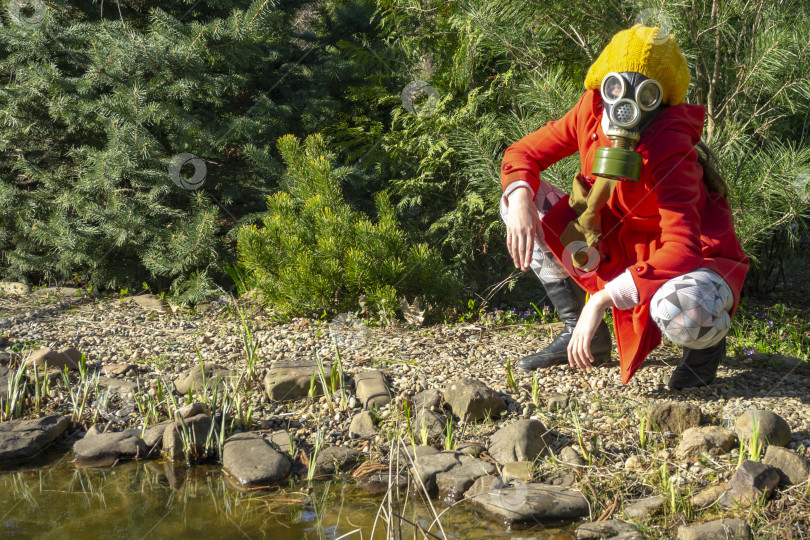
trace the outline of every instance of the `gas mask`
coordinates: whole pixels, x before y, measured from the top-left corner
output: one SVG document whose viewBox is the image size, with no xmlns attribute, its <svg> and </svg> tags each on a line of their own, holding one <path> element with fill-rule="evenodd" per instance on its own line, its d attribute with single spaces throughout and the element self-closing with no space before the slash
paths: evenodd
<svg viewBox="0 0 810 540">
<path fill-rule="evenodd" d="M 637 72 L 610 72 L 602 79 L 601 90 L 605 116 L 608 124 L 605 134 L 611 141 L 611 147 L 603 147 L 597 148 L 594 160 L 592 174 L 609 179 L 634 182 L 639 180 L 642 163 L 641 155 L 634 151 L 640 139 L 640 133 L 655 117 L 660 111 L 663 93 L 660 83 Z"/>
</svg>

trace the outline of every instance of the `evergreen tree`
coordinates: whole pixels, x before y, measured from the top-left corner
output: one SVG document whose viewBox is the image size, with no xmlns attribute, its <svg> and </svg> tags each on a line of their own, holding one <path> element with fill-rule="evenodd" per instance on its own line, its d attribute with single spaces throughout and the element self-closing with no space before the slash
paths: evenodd
<svg viewBox="0 0 810 540">
<path fill-rule="evenodd" d="M 351 169 L 333 166 L 334 156 L 326 149 L 324 139 L 318 134 L 308 137 L 303 145 L 292 135 L 279 139 L 279 147 L 288 169 L 283 190 L 269 198 L 267 215 L 261 228 L 251 224 L 240 229 L 238 246 L 239 262 L 247 274 L 246 287 L 257 289 L 264 300 L 280 313 L 296 315 L 326 312 L 354 311 L 360 305 L 384 319 L 393 317 L 402 294 L 409 300 L 414 296 L 436 305 L 455 299 L 455 282 L 437 253 L 424 244 L 410 245 L 406 236 L 398 227 L 395 210 L 383 191 L 375 197 L 377 219 L 376 223 L 349 207 L 340 188 L 341 180 Z"/>
<path fill-rule="evenodd" d="M 3 130 L 0 146 L 0 275 L 37 282 L 78 278 L 98 288 L 129 287 L 145 281 L 158 290 L 169 289 L 189 301 L 214 292 L 215 280 L 223 278 L 222 261 L 232 249 L 234 225 L 257 219 L 282 172 L 273 142 L 286 132 L 301 135 L 344 123 L 355 111 L 342 97 L 365 82 L 366 66 L 356 65 L 340 53 L 340 44 L 361 40 L 364 33 L 373 32 L 372 6 L 364 2 L 286 1 L 169 1 L 156 6 L 137 0 L 113 3 L 87 2 L 55 5 L 32 2 L 16 20 L 7 14 L 0 32 L 0 73 L 8 83 L 0 92 L 0 112 Z M 45 12 L 29 13 L 40 4 Z"/>
</svg>

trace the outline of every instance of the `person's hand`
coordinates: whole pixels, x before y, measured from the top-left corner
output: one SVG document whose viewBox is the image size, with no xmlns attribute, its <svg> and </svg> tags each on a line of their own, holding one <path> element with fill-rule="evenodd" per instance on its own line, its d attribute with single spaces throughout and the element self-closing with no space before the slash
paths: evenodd
<svg viewBox="0 0 810 540">
<path fill-rule="evenodd" d="M 578 367 L 584 370 L 591 370 L 594 359 L 591 353 L 590 344 L 607 308 L 613 305 L 609 293 L 604 289 L 591 296 L 582 311 L 571 336 L 567 350 L 569 365 L 573 367 Z"/>
<path fill-rule="evenodd" d="M 509 197 L 509 209 L 506 226 L 507 230 L 507 248 L 513 259 L 515 267 L 525 271 L 530 267 L 536 234 L 540 225 L 540 219 L 529 190 L 525 188 L 517 188 Z"/>
</svg>

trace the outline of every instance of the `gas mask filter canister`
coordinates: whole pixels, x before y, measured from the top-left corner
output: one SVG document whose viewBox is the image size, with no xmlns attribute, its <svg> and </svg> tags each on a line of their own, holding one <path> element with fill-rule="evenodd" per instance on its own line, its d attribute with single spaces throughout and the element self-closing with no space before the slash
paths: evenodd
<svg viewBox="0 0 810 540">
<path fill-rule="evenodd" d="M 659 82 L 636 72 L 609 72 L 602 80 L 600 89 L 604 107 L 604 113 L 608 119 L 608 128 L 605 134 L 611 141 L 611 147 L 603 147 L 597 148 L 594 160 L 592 174 L 609 179 L 634 182 L 639 180 L 642 163 L 641 155 L 635 151 L 642 129 L 648 125 L 661 110 L 663 91 Z"/>
</svg>

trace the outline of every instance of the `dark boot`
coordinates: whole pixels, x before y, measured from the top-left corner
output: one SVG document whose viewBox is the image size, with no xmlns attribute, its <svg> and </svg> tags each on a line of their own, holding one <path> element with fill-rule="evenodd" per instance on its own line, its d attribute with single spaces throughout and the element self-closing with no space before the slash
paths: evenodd
<svg viewBox="0 0 810 540">
<path fill-rule="evenodd" d="M 555 365 L 568 364 L 568 358 L 567 347 L 579 316 L 585 304 L 586 293 L 570 276 L 564 279 L 546 282 L 541 282 L 565 327 L 561 333 L 557 335 L 550 345 L 540 352 L 524 357 L 517 362 L 517 366 L 524 371 L 530 371 Z M 610 331 L 603 320 L 598 327 L 591 342 L 591 352 L 594 358 L 594 365 L 598 365 L 609 360 L 612 346 Z"/>
<path fill-rule="evenodd" d="M 720 362 L 726 356 L 726 336 L 719 343 L 711 347 L 703 349 L 693 349 L 685 347 L 682 360 L 674 370 L 667 385 L 672 389 L 679 389 L 707 386 L 715 380 L 717 370 Z"/>
</svg>

